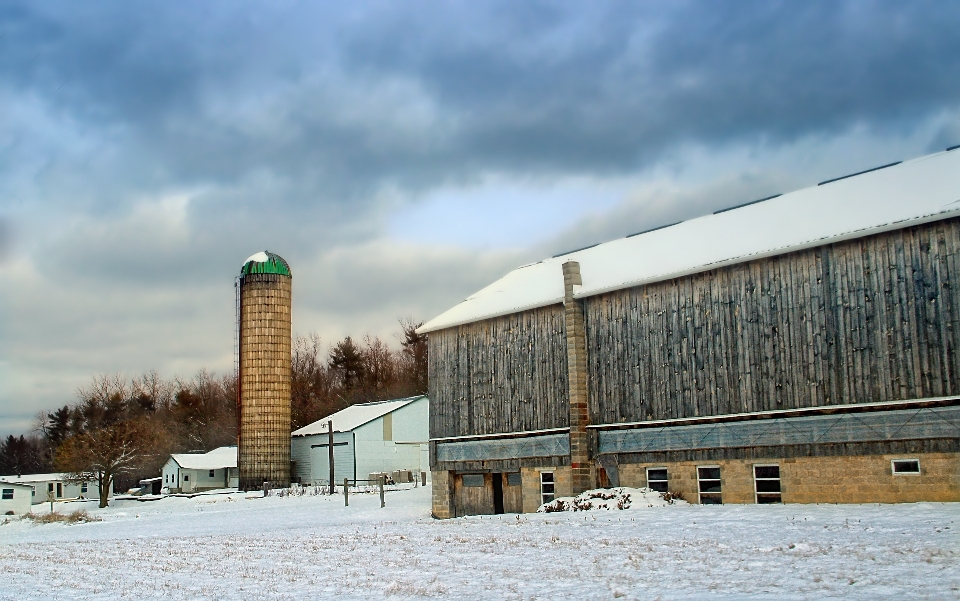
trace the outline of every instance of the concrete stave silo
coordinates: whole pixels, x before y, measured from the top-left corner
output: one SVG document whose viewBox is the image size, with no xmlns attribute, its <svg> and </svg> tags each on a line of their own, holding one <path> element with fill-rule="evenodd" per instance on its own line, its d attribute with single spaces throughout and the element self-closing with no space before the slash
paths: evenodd
<svg viewBox="0 0 960 601">
<path fill-rule="evenodd" d="M 238 456 L 239 485 L 242 490 L 260 489 L 266 481 L 275 487 L 287 487 L 290 482 L 291 364 L 291 308 L 292 274 L 285 260 L 273 253 L 264 251 L 251 256 L 244 264 L 237 282 L 238 290 Z"/>
</svg>

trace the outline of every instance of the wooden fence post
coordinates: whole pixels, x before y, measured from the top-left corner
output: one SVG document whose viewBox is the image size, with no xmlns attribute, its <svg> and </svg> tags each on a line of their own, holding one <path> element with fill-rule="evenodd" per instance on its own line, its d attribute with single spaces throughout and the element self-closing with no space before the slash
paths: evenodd
<svg viewBox="0 0 960 601">
<path fill-rule="evenodd" d="M 348 496 L 349 482 L 348 478 L 344 478 L 343 484 L 344 494 L 344 498 L 345 506 L 349 506 L 349 500 Z"/>
<path fill-rule="evenodd" d="M 378 478 L 381 508 L 385 507 L 384 488 L 385 480 L 385 476 L 381 475 Z"/>
</svg>

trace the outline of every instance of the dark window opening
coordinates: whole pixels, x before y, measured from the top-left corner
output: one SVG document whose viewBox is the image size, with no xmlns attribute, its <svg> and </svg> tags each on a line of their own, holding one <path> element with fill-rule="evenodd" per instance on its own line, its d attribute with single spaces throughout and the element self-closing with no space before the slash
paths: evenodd
<svg viewBox="0 0 960 601">
<path fill-rule="evenodd" d="M 513 473 L 507 473 L 507 486 L 521 486 L 521 475 L 518 471 Z"/>
<path fill-rule="evenodd" d="M 12 500 L 14 497 L 14 489 L 2 489 L 2 500 Z"/>
<path fill-rule="evenodd" d="M 761 504 L 774 504 L 782 502 L 780 475 L 780 469 L 778 465 L 754 465 L 755 489 L 756 503 Z"/>
<path fill-rule="evenodd" d="M 915 459 L 906 459 L 902 460 L 892 460 L 892 470 L 893 474 L 920 474 L 919 460 Z"/>
<path fill-rule="evenodd" d="M 464 474 L 462 477 L 462 482 L 464 487 L 484 487 L 484 476 L 481 474 Z"/>
<path fill-rule="evenodd" d="M 540 472 L 541 492 L 541 504 L 549 503 L 555 499 L 555 491 L 554 472 Z"/>
<path fill-rule="evenodd" d="M 720 471 L 720 467 L 698 467 L 698 480 L 699 502 L 702 504 L 722 504 L 722 495 Z"/>
<path fill-rule="evenodd" d="M 658 492 L 664 493 L 668 492 L 668 472 L 667 468 L 647 468 L 647 487 Z"/>
</svg>

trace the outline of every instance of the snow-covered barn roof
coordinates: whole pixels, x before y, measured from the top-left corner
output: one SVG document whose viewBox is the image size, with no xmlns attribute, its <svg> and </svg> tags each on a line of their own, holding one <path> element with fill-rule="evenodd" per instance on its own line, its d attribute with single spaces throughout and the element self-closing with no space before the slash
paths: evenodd
<svg viewBox="0 0 960 601">
<path fill-rule="evenodd" d="M 413 397 L 356 404 L 292 432 L 291 436 L 303 436 L 319 434 L 327 434 L 327 422 L 332 420 L 334 432 L 349 432 L 363 425 L 425 397 L 425 395 L 419 395 Z"/>
<path fill-rule="evenodd" d="M 574 297 L 581 298 L 616 290 L 666 280 L 729 265 L 892 230 L 960 215 L 960 149 L 942 152 L 820 183 L 816 186 L 728 209 L 684 222 L 575 251 L 518 268 L 422 326 L 418 331 L 424 333 L 563 302 L 562 264 L 568 261 L 579 261 L 583 285 L 575 287 Z"/>
<path fill-rule="evenodd" d="M 63 482 L 70 479 L 70 474 L 64 473 L 46 473 L 42 474 L 27 474 L 19 476 L 14 475 L 4 476 L 0 476 L 0 481 L 10 483 L 26 483 L 49 482 Z"/>
<path fill-rule="evenodd" d="M 205 453 L 194 453 L 172 454 L 171 458 L 179 465 L 181 469 L 192 469 L 203 470 L 233 468 L 237 467 L 237 446 L 224 446 Z"/>
</svg>

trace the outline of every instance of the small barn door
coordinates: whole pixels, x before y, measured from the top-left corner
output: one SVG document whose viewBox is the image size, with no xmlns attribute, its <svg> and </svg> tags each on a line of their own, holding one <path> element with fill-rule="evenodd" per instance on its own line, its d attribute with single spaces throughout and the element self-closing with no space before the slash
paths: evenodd
<svg viewBox="0 0 960 601">
<path fill-rule="evenodd" d="M 491 474 L 456 474 L 454 481 L 455 516 L 480 515 L 494 514 L 493 490 Z"/>
<path fill-rule="evenodd" d="M 521 476 L 520 472 L 502 473 L 503 481 L 503 509 L 505 513 L 522 513 L 522 497 Z"/>
</svg>

